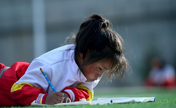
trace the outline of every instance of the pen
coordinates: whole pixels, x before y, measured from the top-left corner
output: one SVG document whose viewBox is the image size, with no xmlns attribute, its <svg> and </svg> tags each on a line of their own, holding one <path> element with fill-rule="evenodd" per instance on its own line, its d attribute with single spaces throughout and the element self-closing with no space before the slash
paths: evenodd
<svg viewBox="0 0 176 108">
<path fill-rule="evenodd" d="M 49 84 L 53 90 L 54 91 L 56 92 L 55 88 L 53 86 L 48 78 L 42 69 L 41 67 L 40 69 L 41 71 L 44 76 Z"/>
</svg>

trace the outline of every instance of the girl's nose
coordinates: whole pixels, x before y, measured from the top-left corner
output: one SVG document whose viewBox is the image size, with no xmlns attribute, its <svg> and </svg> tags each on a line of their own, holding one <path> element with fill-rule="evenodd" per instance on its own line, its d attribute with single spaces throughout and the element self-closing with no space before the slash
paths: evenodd
<svg viewBox="0 0 176 108">
<path fill-rule="evenodd" d="M 98 77 L 101 77 L 101 75 L 99 74 L 95 75 Z"/>
<path fill-rule="evenodd" d="M 99 72 L 98 74 L 97 72 L 97 77 L 101 77 L 103 73 Z"/>
</svg>

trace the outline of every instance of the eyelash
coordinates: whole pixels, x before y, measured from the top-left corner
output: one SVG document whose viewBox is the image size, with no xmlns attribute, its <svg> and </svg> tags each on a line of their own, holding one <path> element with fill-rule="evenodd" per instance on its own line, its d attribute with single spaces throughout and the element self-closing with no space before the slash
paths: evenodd
<svg viewBox="0 0 176 108">
<path fill-rule="evenodd" d="M 99 66 L 99 70 L 103 70 L 100 68 Z"/>
</svg>

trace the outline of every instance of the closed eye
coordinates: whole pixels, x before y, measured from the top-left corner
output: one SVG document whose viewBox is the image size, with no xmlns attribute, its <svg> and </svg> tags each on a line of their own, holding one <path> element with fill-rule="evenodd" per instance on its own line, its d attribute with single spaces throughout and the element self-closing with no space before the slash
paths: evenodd
<svg viewBox="0 0 176 108">
<path fill-rule="evenodd" d="M 100 68 L 99 66 L 99 70 L 103 70 Z"/>
</svg>

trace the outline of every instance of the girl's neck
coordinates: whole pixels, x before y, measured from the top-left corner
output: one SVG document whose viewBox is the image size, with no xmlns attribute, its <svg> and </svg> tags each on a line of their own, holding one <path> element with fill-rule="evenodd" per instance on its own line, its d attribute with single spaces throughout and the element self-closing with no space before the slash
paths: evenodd
<svg viewBox="0 0 176 108">
<path fill-rule="evenodd" d="M 75 61 L 79 68 L 80 68 L 81 64 L 81 60 L 82 61 L 80 57 L 78 57 L 80 56 L 75 54 Z"/>
</svg>

